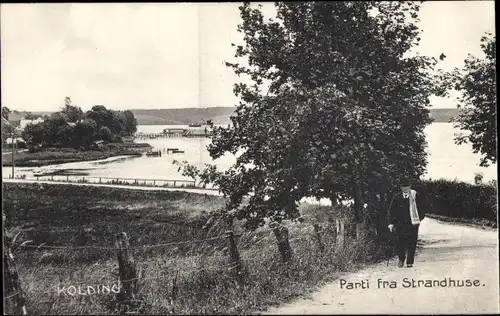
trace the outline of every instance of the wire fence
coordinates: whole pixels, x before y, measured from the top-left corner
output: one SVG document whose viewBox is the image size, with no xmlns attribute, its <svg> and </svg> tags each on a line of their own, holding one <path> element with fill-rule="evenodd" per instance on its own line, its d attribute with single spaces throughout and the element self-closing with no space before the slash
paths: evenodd
<svg viewBox="0 0 500 316">
<path fill-rule="evenodd" d="M 265 240 L 271 240 L 274 234 L 283 261 L 290 261 L 292 252 L 290 242 L 302 240 L 314 242 L 318 245 L 318 251 L 323 252 L 325 248 L 321 236 L 326 232 L 318 224 L 314 224 L 313 236 L 309 233 L 290 238 L 288 228 L 282 225 L 273 226 L 270 230 L 260 230 L 259 236 L 255 233 L 234 234 L 231 230 L 217 236 L 192 240 L 168 242 L 149 245 L 133 246 L 129 245 L 129 239 L 126 233 L 120 233 L 115 236 L 114 247 L 98 246 L 63 246 L 42 244 L 34 245 L 28 241 L 18 244 L 14 244 L 19 234 L 15 236 L 13 240 L 7 242 L 4 254 L 12 258 L 12 262 L 7 262 L 4 272 L 8 280 L 4 300 L 11 300 L 18 310 L 26 310 L 23 288 L 14 263 L 13 249 L 17 250 L 26 248 L 39 250 L 41 249 L 75 251 L 88 249 L 109 250 L 116 251 L 118 262 L 118 276 L 116 293 L 120 293 L 120 302 L 127 302 L 133 300 L 138 287 L 136 283 L 154 280 L 169 279 L 176 281 L 178 277 L 185 277 L 201 271 L 210 271 L 218 273 L 227 272 L 237 279 L 241 276 L 243 267 L 242 260 L 238 249 L 252 244 L 257 245 Z M 171 273 L 148 277 L 144 276 L 146 271 L 134 259 L 132 250 L 140 250 L 185 245 L 197 245 L 218 240 L 225 240 L 226 244 L 222 251 L 223 256 L 214 258 L 216 265 L 189 268 L 181 264 L 174 268 L 170 268 Z M 343 220 L 336 220 L 336 233 L 334 237 L 336 246 L 344 246 L 345 235 L 344 224 Z M 59 284 L 47 290 L 30 289 L 28 293 L 60 295 L 62 280 L 60 279 Z M 80 282 L 72 282 L 70 287 L 88 286 L 89 282 L 87 280 Z M 213 245 L 207 247 L 217 250 L 222 250 Z M 305 224 L 311 223 L 307 220 Z"/>
</svg>

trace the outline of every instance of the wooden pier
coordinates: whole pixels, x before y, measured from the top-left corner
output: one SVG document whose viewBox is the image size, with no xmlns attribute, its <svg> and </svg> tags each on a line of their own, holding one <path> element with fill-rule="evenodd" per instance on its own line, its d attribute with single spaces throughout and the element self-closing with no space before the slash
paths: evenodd
<svg viewBox="0 0 500 316">
<path fill-rule="evenodd" d="M 184 137 L 188 138 L 192 138 L 196 137 L 203 138 L 209 137 L 211 134 L 207 132 L 207 133 L 204 132 L 202 133 L 195 131 L 186 130 L 180 131 L 176 129 L 175 131 L 166 131 L 158 133 L 137 133 L 134 135 L 136 139 L 146 139 L 169 138 L 180 138 Z"/>
</svg>

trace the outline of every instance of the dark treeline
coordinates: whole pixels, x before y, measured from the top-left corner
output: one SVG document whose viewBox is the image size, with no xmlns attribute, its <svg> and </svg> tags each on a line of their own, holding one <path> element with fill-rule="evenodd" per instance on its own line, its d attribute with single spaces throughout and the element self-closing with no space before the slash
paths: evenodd
<svg viewBox="0 0 500 316">
<path fill-rule="evenodd" d="M 112 142 L 122 142 L 122 137 L 133 135 L 137 130 L 137 121 L 134 115 L 131 111 L 117 111 L 109 109 L 102 105 L 95 105 L 88 112 L 83 112 L 80 107 L 72 105 L 70 97 L 66 97 L 65 104 L 61 110 L 45 117 L 44 123 L 34 124 L 29 124 L 24 130 L 22 135 L 28 146 L 32 150 L 42 147 L 50 147 L 88 149 L 92 147 L 95 141 L 101 140 Z"/>
</svg>

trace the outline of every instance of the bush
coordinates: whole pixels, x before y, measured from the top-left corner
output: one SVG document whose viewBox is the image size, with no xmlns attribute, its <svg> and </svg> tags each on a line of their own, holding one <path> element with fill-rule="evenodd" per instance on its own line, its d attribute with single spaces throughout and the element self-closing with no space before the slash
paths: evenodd
<svg viewBox="0 0 500 316">
<path fill-rule="evenodd" d="M 471 184 L 463 182 L 444 180 L 428 180 L 415 185 L 415 189 L 424 197 L 426 212 L 449 217 L 473 219 L 485 219 L 496 222 L 497 220 L 497 187 L 491 184 Z"/>
</svg>

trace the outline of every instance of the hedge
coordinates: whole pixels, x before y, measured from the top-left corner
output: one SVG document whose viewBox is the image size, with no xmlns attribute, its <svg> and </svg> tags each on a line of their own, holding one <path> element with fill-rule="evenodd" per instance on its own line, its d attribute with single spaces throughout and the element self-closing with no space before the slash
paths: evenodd
<svg viewBox="0 0 500 316">
<path fill-rule="evenodd" d="M 414 185 L 415 190 L 424 197 L 425 205 L 422 205 L 428 213 L 455 218 L 474 219 L 485 219 L 497 223 L 497 188 L 496 183 L 486 184 L 471 184 L 463 182 L 446 180 L 427 180 Z"/>
</svg>

